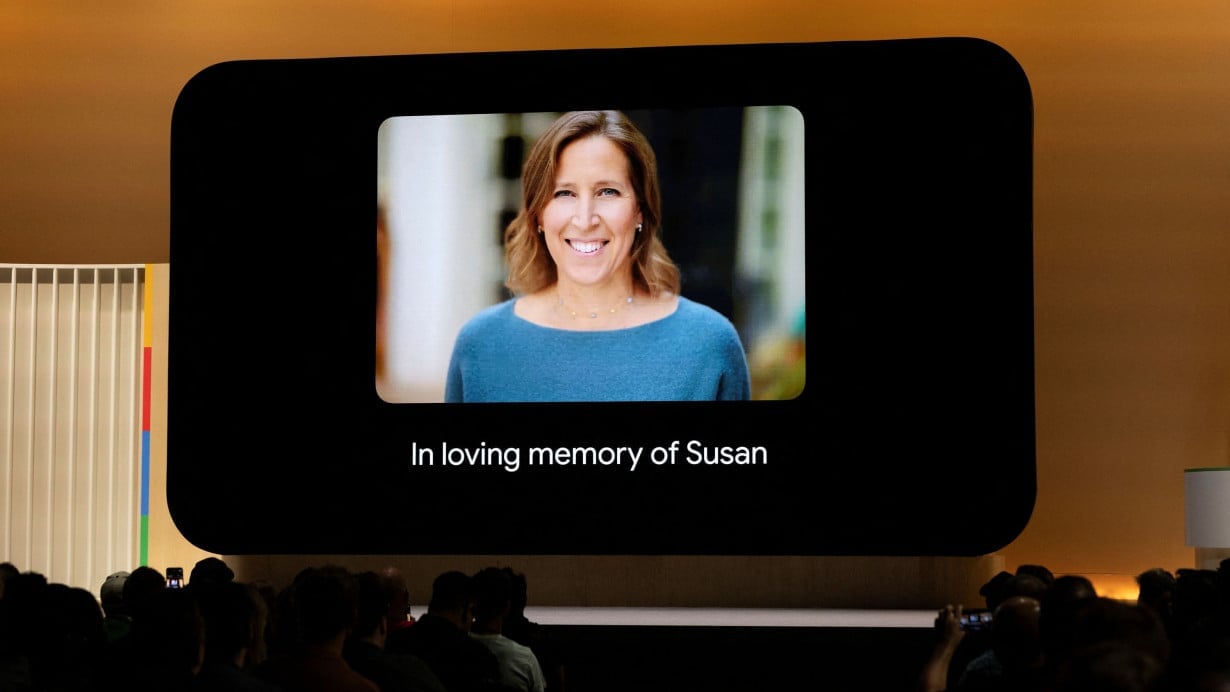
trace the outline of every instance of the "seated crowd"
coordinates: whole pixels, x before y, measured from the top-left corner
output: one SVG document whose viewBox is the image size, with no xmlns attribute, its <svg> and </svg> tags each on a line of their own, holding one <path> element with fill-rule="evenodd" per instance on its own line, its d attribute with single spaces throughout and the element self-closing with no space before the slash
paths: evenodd
<svg viewBox="0 0 1230 692">
<path fill-rule="evenodd" d="M 43 575 L 0 562 L 0 690 L 95 692 L 105 691 L 396 692 L 564 692 L 564 665 L 559 643 L 547 637 L 547 629 L 525 618 L 526 578 L 508 567 L 487 567 L 472 575 L 450 570 L 436 577 L 426 612 L 411 618 L 406 580 L 395 567 L 357 573 L 333 564 L 304 569 L 284 588 L 241 582 L 221 559 L 207 558 L 195 564 L 185 586 L 172 589 L 161 573 L 145 565 L 107 577 L 96 596 L 87 590 L 49 582 Z M 999 573 L 982 587 L 978 611 L 992 617 L 971 619 L 963 605 L 945 606 L 935 618 L 933 649 L 923 652 L 917 690 L 1047 692 L 1116 690 L 1126 692 L 1230 692 L 1230 559 L 1217 569 L 1149 569 L 1137 575 L 1138 597 L 1132 602 L 1101 597 L 1086 577 L 1054 574 L 1038 564 Z"/>
<path fill-rule="evenodd" d="M 356 573 L 335 564 L 303 569 L 285 589 L 241 582 L 221 559 L 208 557 L 195 565 L 185 586 L 173 588 L 160 572 L 145 565 L 107 577 L 96 596 L 84 589 L 53 583 L 37 572 L 21 572 L 11 563 L 0 564 L 0 691 L 101 692 L 224 692 L 563 692 L 563 666 L 541 626 L 525 618 L 526 579 L 509 568 L 488 567 L 473 575 L 451 570 L 436 577 L 427 610 L 416 619 L 410 616 L 406 579 L 396 568 Z"/>
<path fill-rule="evenodd" d="M 1090 579 L 1076 575 L 1054 575 L 1042 565 L 1022 565 L 1013 572 L 1002 571 L 980 588 L 985 603 L 974 612 L 992 614 L 987 625 L 960 606 L 948 605 L 936 616 L 934 647 L 921 672 L 918 689 L 922 692 L 1012 691 L 1017 692 L 1230 692 L 1230 563 L 1228 559 L 1216 569 L 1149 569 L 1137 575 L 1138 595 L 1132 602 L 1099 595 Z"/>
</svg>

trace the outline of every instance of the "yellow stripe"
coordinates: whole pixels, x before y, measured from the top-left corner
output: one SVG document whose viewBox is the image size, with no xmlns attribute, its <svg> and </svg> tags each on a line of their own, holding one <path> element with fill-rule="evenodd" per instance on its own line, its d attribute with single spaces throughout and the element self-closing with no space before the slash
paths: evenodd
<svg viewBox="0 0 1230 692">
<path fill-rule="evenodd" d="M 154 265 L 146 263 L 144 276 L 145 284 L 144 289 L 143 346 L 147 348 L 152 347 L 152 336 L 153 326 L 152 322 L 153 308 L 153 285 Z"/>
</svg>

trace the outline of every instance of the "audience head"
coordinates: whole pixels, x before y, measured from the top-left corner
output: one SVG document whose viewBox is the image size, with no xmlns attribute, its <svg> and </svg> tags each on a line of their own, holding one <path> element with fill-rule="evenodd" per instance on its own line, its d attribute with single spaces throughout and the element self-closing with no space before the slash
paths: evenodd
<svg viewBox="0 0 1230 692">
<path fill-rule="evenodd" d="M 1052 661 L 1063 652 L 1067 650 L 1073 622 L 1080 610 L 1097 598 L 1096 588 L 1088 578 L 1078 575 L 1063 575 L 1056 578 L 1041 599 L 1040 632 L 1045 655 Z"/>
<path fill-rule="evenodd" d="M 64 584 L 50 584 L 48 588 L 49 602 L 52 607 L 49 612 L 48 625 L 54 633 L 62 651 L 72 650 L 81 651 L 96 650 L 106 642 L 106 632 L 103 620 L 103 612 L 98 601 L 91 592 L 83 588 L 68 586 Z"/>
<path fill-rule="evenodd" d="M 135 613 L 131 630 L 132 644 L 140 666 L 147 671 L 152 671 L 156 678 L 169 681 L 176 684 L 197 674 L 204 660 L 205 648 L 205 627 L 195 595 L 190 590 L 162 588 L 141 604 L 140 613 Z M 130 577 L 137 575 L 139 567 Z"/>
<path fill-rule="evenodd" d="M 372 571 L 358 573 L 355 578 L 357 591 L 357 613 L 352 635 L 360 639 L 381 638 L 387 633 L 387 619 L 390 603 L 390 594 L 381 575 Z"/>
<path fill-rule="evenodd" d="M 1096 597 L 1083 603 L 1071 619 L 1066 649 L 1058 653 L 1053 665 L 1055 689 L 1061 691 L 1091 690 L 1160 691 L 1164 682 L 1171 651 L 1165 627 L 1157 613 L 1147 607 L 1103 597 Z"/>
<path fill-rule="evenodd" d="M 1230 689 L 1230 636 L 1209 636 L 1204 638 L 1186 642 L 1172 642 L 1173 648 L 1170 675 L 1174 690 L 1180 690 L 1186 692 L 1225 692 Z"/>
<path fill-rule="evenodd" d="M 1171 610 L 1173 596 L 1176 584 L 1176 578 L 1172 573 L 1162 568 L 1151 568 L 1137 575 L 1135 579 L 1138 586 L 1138 593 L 1137 602 L 1153 609 L 1164 617 L 1168 616 Z"/>
<path fill-rule="evenodd" d="M 46 612 L 49 602 L 48 581 L 44 575 L 34 572 L 22 572 L 7 578 L 5 596 L 0 602 L 0 660 L 13 654 L 28 661 L 37 654 L 44 639 L 39 633 L 46 629 Z"/>
<path fill-rule="evenodd" d="M 474 576 L 475 600 L 474 618 L 476 625 L 482 623 L 486 628 L 495 623 L 497 632 L 503 620 L 509 613 L 512 599 L 512 584 L 510 576 L 505 570 L 497 567 L 489 567 L 479 570 Z"/>
<path fill-rule="evenodd" d="M 1216 571 L 1204 569 L 1181 569 L 1176 571 L 1175 585 L 1171 601 L 1172 635 L 1181 640 L 1210 636 L 1218 628 L 1216 620 L 1222 598 L 1217 585 Z"/>
<path fill-rule="evenodd" d="M 1044 596 L 1049 587 L 1047 582 L 1035 575 L 1027 573 L 1018 573 L 1009 578 L 1004 585 L 1003 592 L 1003 597 L 1005 601 L 1011 598 L 1023 596 L 1039 600 Z"/>
<path fill-rule="evenodd" d="M 188 584 L 200 587 L 212 584 L 229 582 L 233 581 L 235 576 L 233 570 L 220 558 L 210 556 L 202 559 L 195 563 L 189 575 Z"/>
<path fill-rule="evenodd" d="M 218 662 L 242 667 L 246 661 L 246 655 L 259 635 L 257 604 L 248 586 L 240 582 L 229 581 L 195 586 L 192 590 L 198 600 L 205 633 L 205 661 Z"/>
<path fill-rule="evenodd" d="M 1017 595 L 1009 597 L 995 609 L 990 632 L 990 642 L 997 658 L 1006 672 L 1014 673 L 1034 669 L 1040 666 L 1042 659 L 1042 651 L 1039 625 L 1041 606 L 1037 598 Z"/>
<path fill-rule="evenodd" d="M 1056 610 L 1065 609 L 1070 609 L 1090 601 L 1098 597 L 1095 587 L 1089 579 L 1080 575 L 1063 575 L 1056 578 L 1047 590 L 1042 601 L 1044 610 L 1048 608 Z"/>
<path fill-rule="evenodd" d="M 407 581 L 402 571 L 395 566 L 389 565 L 384 567 L 377 573 L 388 600 L 388 607 L 386 617 L 388 627 L 392 629 L 401 626 L 410 620 L 409 612 L 410 606 L 410 594 Z"/>
<path fill-rule="evenodd" d="M 81 634 L 93 638 L 101 637 L 103 613 L 98 599 L 89 591 L 83 588 L 70 586 L 63 584 L 49 584 L 49 591 L 55 595 L 56 601 L 60 608 L 60 616 L 64 618 L 63 624 L 65 629 L 73 627 L 83 627 L 87 630 Z"/>
<path fill-rule="evenodd" d="M 161 593 L 167 590 L 165 577 L 157 570 L 151 567 L 143 565 L 133 569 L 124 582 L 122 589 L 122 599 L 129 616 L 135 620 L 145 616 L 150 610 Z"/>
<path fill-rule="evenodd" d="M 502 568 L 508 576 L 511 589 L 510 615 L 523 616 L 528 602 L 528 585 L 527 580 L 524 574 L 516 571 L 509 567 Z"/>
<path fill-rule="evenodd" d="M 10 577 L 18 575 L 20 571 L 12 562 L 0 562 L 0 599 L 3 599 L 5 583 Z"/>
<path fill-rule="evenodd" d="M 127 615 L 127 610 L 124 603 L 123 592 L 125 584 L 129 576 L 129 571 L 118 571 L 107 576 L 100 587 L 99 598 L 102 609 L 106 617 L 121 617 Z"/>
<path fill-rule="evenodd" d="M 357 615 L 357 588 L 354 576 L 343 567 L 330 565 L 302 570 L 292 585 L 292 598 L 299 625 L 299 633 L 302 643 L 310 645 L 322 645 L 336 642 L 349 634 L 354 626 Z"/>
<path fill-rule="evenodd" d="M 253 641 L 246 654 L 247 667 L 252 668 L 268 658 L 269 643 L 273 632 L 272 614 L 277 602 L 277 591 L 271 584 L 265 583 L 243 582 L 254 607 Z"/>
<path fill-rule="evenodd" d="M 471 628 L 475 603 L 475 590 L 473 579 L 461 571 L 451 570 L 438 575 L 433 582 L 432 593 L 428 608 L 428 613 L 446 618 L 451 621 L 464 631 L 469 631 Z"/>
<path fill-rule="evenodd" d="M 1043 565 L 1033 564 L 1022 564 L 1017 567 L 1014 575 L 1031 575 L 1038 578 L 1047 588 L 1054 582 L 1055 577 L 1051 570 Z"/>
<path fill-rule="evenodd" d="M 1051 573 L 1044 567 L 1033 565 L 1022 565 L 1016 572 L 1000 571 L 981 587 L 979 593 L 984 599 L 988 610 L 994 611 L 1007 599 L 1017 596 L 1025 596 L 1039 599 L 1053 581 L 1053 577 L 1045 578 L 1039 575 L 1047 575 Z"/>
<path fill-rule="evenodd" d="M 1006 598 L 1004 593 L 1006 584 L 1014 575 L 1010 572 L 1006 571 L 1000 571 L 989 580 L 983 584 L 979 591 L 979 595 L 983 597 L 985 602 L 986 608 L 993 611 Z"/>
<path fill-rule="evenodd" d="M 5 652 L 20 652 L 34 690 L 74 690 L 88 687 L 104 652 L 107 640 L 101 610 L 95 596 L 88 590 L 59 583 L 48 583 L 45 578 L 27 579 L 22 575 L 11 584 L 13 589 L 8 598 L 22 601 L 23 614 L 12 622 L 0 623 L 0 632 L 11 625 L 15 628 L 11 635 L 20 638 L 20 645 Z M 12 680 L 0 674 L 0 689 L 14 689 L 3 684 Z"/>
</svg>

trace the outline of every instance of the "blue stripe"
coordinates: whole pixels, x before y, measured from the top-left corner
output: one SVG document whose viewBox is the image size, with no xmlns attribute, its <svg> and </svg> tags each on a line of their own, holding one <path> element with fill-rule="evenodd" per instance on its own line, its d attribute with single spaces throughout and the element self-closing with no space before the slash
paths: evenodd
<svg viewBox="0 0 1230 692">
<path fill-rule="evenodd" d="M 149 489 L 150 467 L 150 431 L 142 431 L 141 454 L 140 501 L 141 505 L 140 514 L 143 518 L 149 515 Z"/>
</svg>

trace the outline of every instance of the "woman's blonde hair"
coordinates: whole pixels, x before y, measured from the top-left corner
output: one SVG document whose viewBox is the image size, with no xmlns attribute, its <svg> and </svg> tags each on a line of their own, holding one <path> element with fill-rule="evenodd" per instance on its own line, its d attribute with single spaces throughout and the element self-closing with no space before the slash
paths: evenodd
<svg viewBox="0 0 1230 692">
<path fill-rule="evenodd" d="M 505 261 L 508 268 L 507 288 L 515 294 L 533 293 L 553 284 L 557 279 L 557 269 L 548 251 L 545 240 L 538 231 L 538 216 L 550 200 L 554 190 L 557 166 L 561 152 L 569 143 L 591 136 L 605 136 L 623 151 L 628 162 L 629 176 L 642 217 L 642 230 L 634 236 L 631 252 L 634 286 L 654 296 L 667 292 L 678 294 L 680 289 L 680 273 L 659 237 L 661 213 L 656 157 L 647 139 L 623 113 L 616 111 L 572 111 L 560 116 L 534 144 L 523 166 L 521 210 L 504 231 Z"/>
</svg>

